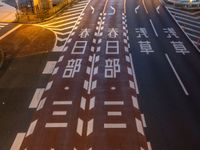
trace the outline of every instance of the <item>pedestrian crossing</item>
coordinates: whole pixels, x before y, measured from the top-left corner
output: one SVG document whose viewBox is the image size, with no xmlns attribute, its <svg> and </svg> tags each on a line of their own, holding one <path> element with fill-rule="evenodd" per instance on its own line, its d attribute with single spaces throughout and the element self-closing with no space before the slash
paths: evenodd
<svg viewBox="0 0 200 150">
<path fill-rule="evenodd" d="M 7 23 L 0 23 L 0 30 L 7 26 L 9 24 Z"/>
<path fill-rule="evenodd" d="M 200 11 L 195 11 L 193 12 L 185 10 L 181 10 L 177 8 L 169 7 L 167 7 L 167 9 L 172 16 L 182 29 L 186 34 L 188 37 L 197 48 L 200 48 Z"/>
<path fill-rule="evenodd" d="M 74 27 L 79 24 L 80 19 L 82 19 L 81 15 L 82 16 L 83 15 L 82 12 L 83 10 L 86 6 L 88 2 L 88 0 L 82 0 L 72 6 L 71 8 L 66 8 L 64 11 L 54 18 L 48 21 L 42 23 L 38 26 L 41 26 L 50 30 L 53 31 L 56 37 L 56 42 L 53 51 L 55 52 L 62 51 L 63 48 L 66 40 L 67 40 L 67 38 L 71 32 Z"/>
</svg>

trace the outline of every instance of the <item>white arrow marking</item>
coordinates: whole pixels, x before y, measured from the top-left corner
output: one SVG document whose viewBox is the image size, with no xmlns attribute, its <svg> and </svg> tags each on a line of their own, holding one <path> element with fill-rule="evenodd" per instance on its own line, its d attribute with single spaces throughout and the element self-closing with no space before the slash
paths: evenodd
<svg viewBox="0 0 200 150">
<path fill-rule="evenodd" d="M 137 15 L 137 12 L 140 7 L 140 5 L 139 5 L 135 8 L 135 12 Z"/>
<path fill-rule="evenodd" d="M 109 13 L 109 15 L 114 15 L 116 11 L 114 7 L 112 6 L 109 7 L 113 10 L 113 13 Z"/>
<path fill-rule="evenodd" d="M 95 9 L 93 8 L 95 7 L 91 6 L 90 7 L 92 10 L 92 14 L 94 14 Z"/>
<path fill-rule="evenodd" d="M 158 14 L 160 14 L 159 9 L 160 9 L 160 5 L 158 6 L 157 6 L 156 10 Z"/>
</svg>

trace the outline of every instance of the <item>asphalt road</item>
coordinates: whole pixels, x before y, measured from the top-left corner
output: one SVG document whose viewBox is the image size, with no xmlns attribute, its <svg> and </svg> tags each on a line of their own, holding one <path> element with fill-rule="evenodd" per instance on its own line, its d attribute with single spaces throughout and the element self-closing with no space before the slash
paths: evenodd
<svg viewBox="0 0 200 150">
<path fill-rule="evenodd" d="M 199 147 L 200 131 L 200 121 L 199 117 L 200 111 L 199 93 L 200 89 L 200 65 L 199 53 L 182 32 L 162 4 L 157 0 L 144 1 L 121 0 L 123 1 L 105 0 L 100 2 L 96 0 L 92 0 L 87 3 L 77 5 L 77 8 L 81 6 L 82 12 L 78 11 L 74 8 L 71 13 L 76 13 L 80 15 L 75 22 L 73 19 L 74 27 L 70 23 L 70 14 L 66 14 L 55 19 L 56 24 L 50 21 L 41 25 L 50 29 L 58 35 L 64 34 L 63 38 L 57 36 L 57 42 L 55 46 L 55 50 L 60 52 L 59 57 L 57 61 L 48 61 L 43 72 L 46 72 L 50 77 L 45 87 L 38 86 L 34 94 L 32 101 L 26 102 L 26 107 L 31 108 L 30 120 L 30 124 L 25 126 L 22 130 L 17 131 L 16 137 L 11 146 L 11 149 L 44 150 L 44 149 L 57 150 L 67 149 L 72 150 L 86 149 L 89 150 L 151 150 L 186 150 Z M 68 19 L 69 23 L 63 22 L 60 17 Z M 73 30 L 70 33 L 68 27 Z"/>
</svg>

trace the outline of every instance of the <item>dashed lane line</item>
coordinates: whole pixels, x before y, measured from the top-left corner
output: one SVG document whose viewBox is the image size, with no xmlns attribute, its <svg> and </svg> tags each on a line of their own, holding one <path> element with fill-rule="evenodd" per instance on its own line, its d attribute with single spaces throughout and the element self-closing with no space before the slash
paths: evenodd
<svg viewBox="0 0 200 150">
<path fill-rule="evenodd" d="M 20 148 L 26 133 L 18 133 L 16 136 L 16 137 L 10 149 L 11 150 L 20 150 Z"/>
</svg>

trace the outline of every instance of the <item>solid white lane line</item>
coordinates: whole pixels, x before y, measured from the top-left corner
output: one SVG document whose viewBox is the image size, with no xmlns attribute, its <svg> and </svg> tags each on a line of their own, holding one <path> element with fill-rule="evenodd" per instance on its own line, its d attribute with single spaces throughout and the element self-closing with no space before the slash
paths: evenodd
<svg viewBox="0 0 200 150">
<path fill-rule="evenodd" d="M 166 53 L 165 55 L 166 57 L 170 65 L 170 66 L 172 69 L 174 73 L 182 88 L 185 94 L 188 96 L 189 94 L 184 85 L 180 78 L 173 65 L 168 55 Z"/>
<path fill-rule="evenodd" d="M 56 65 L 57 61 L 48 61 L 46 64 L 46 65 L 42 73 L 43 74 L 51 74 L 53 71 Z"/>
<path fill-rule="evenodd" d="M 18 133 L 16 136 L 16 137 L 10 149 L 11 150 L 20 150 L 21 145 L 25 136 L 25 133 Z"/>
<path fill-rule="evenodd" d="M 124 102 L 122 101 L 106 101 L 105 100 L 104 105 L 124 105 Z"/>
<path fill-rule="evenodd" d="M 147 14 L 148 14 L 148 11 L 145 3 L 144 0 L 142 0 L 143 5 Z"/>
<path fill-rule="evenodd" d="M 105 123 L 104 126 L 104 128 L 127 128 L 127 125 L 124 123 Z"/>
<path fill-rule="evenodd" d="M 33 134 L 34 130 L 38 120 L 34 120 L 36 121 L 33 121 L 30 125 L 28 130 L 26 134 L 26 138 L 27 137 L 32 134 Z"/>
<path fill-rule="evenodd" d="M 122 112 L 118 111 L 111 111 L 107 112 L 107 115 L 110 116 L 121 116 L 122 114 Z"/>
<path fill-rule="evenodd" d="M 72 101 L 55 101 L 54 100 L 53 105 L 72 105 Z"/>
<path fill-rule="evenodd" d="M 43 108 L 46 101 L 46 98 L 45 98 L 41 100 L 37 108 L 37 111 L 41 110 Z"/>
<path fill-rule="evenodd" d="M 143 135 L 144 135 L 144 131 L 143 128 L 142 123 L 139 119 L 135 118 L 136 123 L 137 131 Z"/>
<path fill-rule="evenodd" d="M 29 108 L 37 108 L 37 107 L 44 92 L 44 88 L 40 88 L 36 89 L 36 90 L 33 97 L 29 106 Z"/>
<path fill-rule="evenodd" d="M 76 128 L 76 130 L 79 135 L 82 136 L 83 128 L 83 123 L 82 119 L 78 118 L 77 130 Z"/>
<path fill-rule="evenodd" d="M 19 25 L 14 28 L 10 30 L 1 36 L 0 35 L 0 40 L 1 40 L 16 30 L 22 26 L 23 25 Z"/>
<path fill-rule="evenodd" d="M 150 18 L 150 23 L 156 36 L 158 37 L 158 34 L 153 23 L 151 19 Z"/>
<path fill-rule="evenodd" d="M 68 124 L 69 123 L 46 123 L 45 126 L 47 128 L 66 128 Z"/>
<path fill-rule="evenodd" d="M 127 0 L 124 0 L 124 16 L 126 13 L 126 6 Z"/>
<path fill-rule="evenodd" d="M 133 55 L 129 54 L 130 61 L 132 70 L 133 77 L 135 85 L 136 93 L 137 94 L 139 94 L 139 90 L 137 81 L 134 67 L 133 62 L 132 56 Z"/>
<path fill-rule="evenodd" d="M 87 130 L 87 136 L 91 134 L 93 131 L 93 129 L 94 119 L 90 119 L 92 120 L 88 121 Z"/>
<path fill-rule="evenodd" d="M 54 116 L 61 115 L 62 116 L 67 114 L 67 111 L 53 111 L 52 115 Z"/>
<path fill-rule="evenodd" d="M 105 5 L 104 3 L 103 14 L 105 13 L 108 2 L 108 0 L 106 0 Z"/>
<path fill-rule="evenodd" d="M 143 127 L 147 128 L 145 127 L 147 127 L 145 119 L 144 114 L 141 114 L 142 124 L 143 122 Z"/>
<path fill-rule="evenodd" d="M 133 106 L 139 110 L 139 108 L 138 101 L 136 97 L 132 96 L 132 100 Z"/>
</svg>

